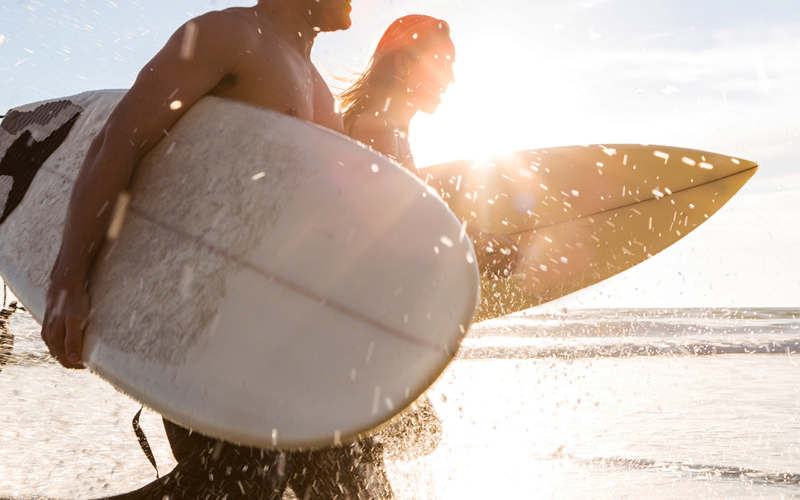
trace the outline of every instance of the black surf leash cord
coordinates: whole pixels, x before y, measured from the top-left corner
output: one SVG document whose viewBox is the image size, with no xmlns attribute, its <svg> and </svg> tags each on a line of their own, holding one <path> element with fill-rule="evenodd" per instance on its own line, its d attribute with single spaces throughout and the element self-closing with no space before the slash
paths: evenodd
<svg viewBox="0 0 800 500">
<path fill-rule="evenodd" d="M 160 477 L 156 461 L 151 448 L 145 434 L 139 425 L 140 416 L 143 410 L 143 405 L 135 415 L 132 421 L 132 426 L 141 448 L 147 458 L 155 470 L 158 478 Z M 3 296 L 2 309 L 5 309 L 7 298 L 7 285 L 3 282 Z"/>
<path fill-rule="evenodd" d="M 139 420 L 143 409 L 143 405 L 135 415 L 132 422 L 133 429 L 142 450 L 156 471 L 157 479 L 160 477 L 155 458 L 152 452 L 152 450 L 144 433 L 139 424 Z"/>
</svg>

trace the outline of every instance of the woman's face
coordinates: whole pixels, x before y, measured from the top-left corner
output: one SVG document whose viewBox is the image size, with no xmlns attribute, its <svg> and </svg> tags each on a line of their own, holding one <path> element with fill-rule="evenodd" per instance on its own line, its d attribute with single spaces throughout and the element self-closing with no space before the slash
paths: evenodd
<svg viewBox="0 0 800 500">
<path fill-rule="evenodd" d="M 452 41 L 449 37 L 443 36 L 416 57 L 410 57 L 408 69 L 405 80 L 408 94 L 408 103 L 420 110 L 427 113 L 433 113 L 441 102 L 441 95 L 454 80 L 453 65 L 455 61 L 455 49 Z"/>
</svg>

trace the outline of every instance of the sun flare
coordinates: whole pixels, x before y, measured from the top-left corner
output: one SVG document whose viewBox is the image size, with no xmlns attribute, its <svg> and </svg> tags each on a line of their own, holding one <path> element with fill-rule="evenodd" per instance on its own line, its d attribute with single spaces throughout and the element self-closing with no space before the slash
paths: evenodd
<svg viewBox="0 0 800 500">
<path fill-rule="evenodd" d="M 455 66 L 456 81 L 443 96 L 443 101 L 436 113 L 432 115 L 419 114 L 412 127 L 411 141 L 418 165 L 425 166 L 458 159 L 488 159 L 496 155 L 524 149 L 574 143 L 576 124 L 570 122 L 569 116 L 575 116 L 577 103 L 569 85 L 563 85 L 560 78 L 548 73 L 545 68 L 552 67 L 542 55 L 527 53 L 525 62 L 521 63 L 519 55 L 520 47 L 510 51 L 513 41 L 493 37 L 474 40 L 454 40 L 459 54 Z"/>
</svg>

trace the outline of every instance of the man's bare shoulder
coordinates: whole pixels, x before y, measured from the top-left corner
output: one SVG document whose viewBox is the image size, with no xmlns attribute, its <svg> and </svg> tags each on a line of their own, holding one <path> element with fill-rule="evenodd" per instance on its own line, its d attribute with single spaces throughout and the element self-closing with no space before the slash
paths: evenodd
<svg viewBox="0 0 800 500">
<path fill-rule="evenodd" d="M 207 37 L 215 43 L 224 44 L 239 43 L 252 40 L 259 35 L 259 29 L 253 18 L 252 9 L 240 8 L 230 8 L 224 10 L 208 12 L 193 19 L 186 24 L 193 26 L 198 41 L 203 37 Z"/>
<path fill-rule="evenodd" d="M 274 30 L 272 20 L 256 16 L 254 10 L 249 8 L 230 8 L 223 10 L 210 12 L 197 17 L 188 22 L 177 34 L 185 37 L 186 28 L 193 24 L 198 48 L 228 57 L 241 56 L 252 53 L 268 54 L 280 61 L 286 53 L 286 41 Z"/>
</svg>

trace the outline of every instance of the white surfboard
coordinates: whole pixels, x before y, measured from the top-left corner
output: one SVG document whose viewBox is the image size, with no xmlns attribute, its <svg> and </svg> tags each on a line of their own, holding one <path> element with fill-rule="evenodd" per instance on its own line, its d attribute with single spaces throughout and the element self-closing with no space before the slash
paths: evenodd
<svg viewBox="0 0 800 500">
<path fill-rule="evenodd" d="M 420 170 L 430 185 L 439 191 L 457 215 L 482 230 L 510 236 L 518 242 L 524 258 L 517 273 L 506 278 L 482 280 L 481 305 L 476 321 L 489 319 L 530 308 L 579 290 L 615 275 L 643 261 L 668 247 L 702 224 L 731 198 L 757 170 L 757 164 L 738 158 L 702 151 L 674 147 L 625 144 L 574 146 L 525 151 L 481 161 L 466 160 L 433 166 Z"/>
<path fill-rule="evenodd" d="M 123 391 L 175 421 L 211 436 L 249 445 L 290 448 L 328 445 L 353 438 L 388 420 L 422 394 L 451 361 L 472 318 L 478 295 L 478 273 L 471 244 L 461 233 L 461 223 L 430 188 L 389 161 L 328 130 L 266 110 L 208 96 L 195 104 L 139 164 L 130 185 L 132 197 L 119 239 L 101 249 L 91 276 L 92 317 L 86 331 L 84 359 L 91 369 Z M 7 114 L 0 132 L 0 273 L 37 321 L 43 319 L 48 275 L 58 250 L 69 193 L 88 146 L 124 92 L 102 91 L 21 107 Z"/>
</svg>

